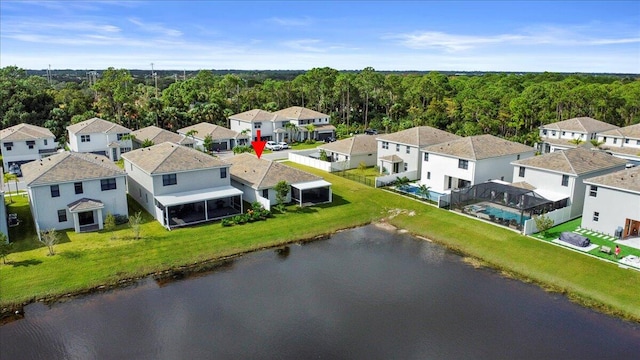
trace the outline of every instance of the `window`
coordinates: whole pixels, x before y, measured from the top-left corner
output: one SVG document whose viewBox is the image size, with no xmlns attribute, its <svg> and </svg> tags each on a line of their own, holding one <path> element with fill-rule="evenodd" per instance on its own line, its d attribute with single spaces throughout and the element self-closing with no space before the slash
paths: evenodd
<svg viewBox="0 0 640 360">
<path fill-rule="evenodd" d="M 572 139 L 573 138 L 575 137 L 575 133 L 573 131 L 571 134 Z"/>
<path fill-rule="evenodd" d="M 409 154 L 410 154 L 410 147 L 408 146 L 406 146 L 406 153 Z"/>
<path fill-rule="evenodd" d="M 603 137 L 603 140 L 602 140 L 605 144 L 607 140 L 607 137 Z"/>
<path fill-rule="evenodd" d="M 404 163 L 404 170 L 405 172 L 408 171 L 408 164 L 406 163 Z"/>
<path fill-rule="evenodd" d="M 12 150 L 13 142 L 5 142 L 4 144 L 5 150 L 10 151 Z"/>
<path fill-rule="evenodd" d="M 162 176 L 163 184 L 163 186 L 177 185 L 177 178 L 176 174 L 166 174 Z"/>
<path fill-rule="evenodd" d="M 59 185 L 51 185 L 50 187 L 51 197 L 58 197 L 60 196 Z"/>
<path fill-rule="evenodd" d="M 590 187 L 590 191 L 589 195 L 592 197 L 597 197 L 597 190 L 598 190 L 597 186 L 591 185 Z"/>
<path fill-rule="evenodd" d="M 134 164 L 130 163 L 130 170 L 133 171 L 133 165 Z"/>
<path fill-rule="evenodd" d="M 81 135 L 81 142 L 90 142 L 90 135 Z"/>
<path fill-rule="evenodd" d="M 66 222 L 67 220 L 67 214 L 65 209 L 62 209 L 57 211 L 58 219 L 59 222 Z"/>
<path fill-rule="evenodd" d="M 564 131 L 562 131 L 562 136 L 565 136 L 566 134 L 566 132 Z"/>
<path fill-rule="evenodd" d="M 48 145 L 48 140 L 46 139 L 44 139 L 44 144 L 45 146 Z"/>
<path fill-rule="evenodd" d="M 627 144 L 629 144 L 629 139 L 625 139 L 624 143 Z"/>
<path fill-rule="evenodd" d="M 131 147 L 122 147 L 121 149 L 121 153 L 125 153 L 131 151 Z"/>
<path fill-rule="evenodd" d="M 429 161 L 429 153 L 424 153 L 423 158 L 424 161 L 427 162 Z"/>
<path fill-rule="evenodd" d="M 636 145 L 640 145 L 640 140 L 637 140 L 636 143 Z"/>
<path fill-rule="evenodd" d="M 519 167 L 519 177 L 525 177 L 525 167 Z"/>
<path fill-rule="evenodd" d="M 396 144 L 396 152 L 399 152 L 400 150 L 400 145 L 398 144 Z"/>
<path fill-rule="evenodd" d="M 562 181 L 561 185 L 567 187 L 569 182 L 569 176 L 567 175 L 562 175 Z"/>
<path fill-rule="evenodd" d="M 431 173 L 429 172 L 427 172 L 427 180 L 430 180 L 431 176 Z"/>
<path fill-rule="evenodd" d="M 263 189 L 262 192 L 262 197 L 266 199 L 269 199 L 269 193 L 268 189 Z"/>
<path fill-rule="evenodd" d="M 544 133 L 542 134 L 546 136 L 547 134 L 547 130 L 543 130 L 542 132 Z"/>
<path fill-rule="evenodd" d="M 26 143 L 29 149 L 33 149 L 35 145 L 35 141 L 26 141 Z"/>
<path fill-rule="evenodd" d="M 76 182 L 75 184 L 74 182 L 75 194 L 82 194 L 83 192 L 83 186 L 82 182 Z"/>
<path fill-rule="evenodd" d="M 220 171 L 220 176 L 222 179 L 227 177 L 227 168 L 221 168 Z"/>
<path fill-rule="evenodd" d="M 613 144 L 617 144 L 617 138 L 613 138 Z"/>
<path fill-rule="evenodd" d="M 256 129 L 260 129 L 262 124 L 261 122 L 257 122 L 255 123 L 254 124 L 254 128 Z"/>
<path fill-rule="evenodd" d="M 459 159 L 459 163 L 458 167 L 461 169 L 468 169 L 468 160 L 465 160 Z"/>
<path fill-rule="evenodd" d="M 593 220 L 594 222 L 598 222 L 599 218 L 599 212 L 594 212 L 593 215 Z"/>
<path fill-rule="evenodd" d="M 517 160 L 520 160 L 520 156 L 522 155 L 518 154 L 517 157 L 516 161 Z"/>
<path fill-rule="evenodd" d="M 556 131 L 552 131 L 552 136 L 555 136 L 556 135 Z"/>
<path fill-rule="evenodd" d="M 382 142 L 382 149 L 388 149 L 389 143 L 387 142 Z"/>
<path fill-rule="evenodd" d="M 102 179 L 101 182 L 101 190 L 104 191 L 116 189 L 116 180 L 115 178 L 112 178 L 108 179 Z"/>
<path fill-rule="evenodd" d="M 127 136 L 127 134 L 125 133 L 120 133 L 118 134 L 117 135 L 117 140 L 120 141 L 121 141 L 123 137 Z"/>
</svg>

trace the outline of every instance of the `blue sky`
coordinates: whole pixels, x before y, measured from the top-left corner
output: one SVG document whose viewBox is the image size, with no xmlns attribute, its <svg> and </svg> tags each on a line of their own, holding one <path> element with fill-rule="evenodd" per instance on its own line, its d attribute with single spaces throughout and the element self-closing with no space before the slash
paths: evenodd
<svg viewBox="0 0 640 360">
<path fill-rule="evenodd" d="M 422 1 L 393 2 L 389 1 L 152 1 L 2 1 L 0 5 L 0 67 L 14 65 L 28 69 L 101 69 L 108 67 L 136 69 L 163 69 L 168 70 L 227 69 L 288 69 L 303 70 L 326 66 L 340 70 L 355 70 L 370 66 L 378 70 L 527 71 L 640 73 L 640 1 L 584 1 L 562 2 L 526 1 L 462 1 L 458 2 Z"/>
</svg>

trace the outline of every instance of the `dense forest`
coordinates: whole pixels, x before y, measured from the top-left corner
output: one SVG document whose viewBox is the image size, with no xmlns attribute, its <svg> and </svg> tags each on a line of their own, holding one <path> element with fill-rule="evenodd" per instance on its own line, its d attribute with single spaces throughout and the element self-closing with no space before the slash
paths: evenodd
<svg viewBox="0 0 640 360">
<path fill-rule="evenodd" d="M 66 126 L 96 116 L 119 123 L 133 130 L 150 125 L 156 125 L 172 131 L 203 121 L 226 126 L 229 115 L 257 108 L 273 111 L 292 106 L 302 106 L 330 114 L 339 136 L 371 127 L 390 132 L 421 125 L 429 125 L 464 136 L 488 133 L 529 144 L 536 141 L 540 125 L 580 116 L 587 116 L 620 126 L 627 126 L 640 122 L 640 78 L 629 76 L 543 73 L 529 74 L 507 74 L 495 73 L 475 75 L 464 74 L 379 72 L 370 67 L 359 71 L 340 71 L 329 68 L 315 68 L 305 72 L 286 71 L 245 73 L 202 71 L 195 73 L 154 73 L 110 68 L 100 72 L 79 71 L 63 78 L 37 74 L 28 74 L 26 70 L 11 66 L 0 69 L 0 117 L 3 129 L 24 122 L 48 128 L 64 143 Z"/>
</svg>

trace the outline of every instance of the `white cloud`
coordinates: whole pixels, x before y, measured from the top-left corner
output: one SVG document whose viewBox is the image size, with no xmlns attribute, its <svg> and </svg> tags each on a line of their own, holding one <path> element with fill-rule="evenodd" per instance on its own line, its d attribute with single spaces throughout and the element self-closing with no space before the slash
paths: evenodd
<svg viewBox="0 0 640 360">
<path fill-rule="evenodd" d="M 308 52 L 325 52 L 327 47 L 323 47 L 317 46 L 322 42 L 317 39 L 300 39 L 298 40 L 294 40 L 283 42 L 282 45 L 296 50 L 300 50 Z"/>
<path fill-rule="evenodd" d="M 308 18 L 309 17 L 297 18 L 286 18 L 274 17 L 267 20 L 267 21 L 278 25 L 290 27 L 307 26 L 311 25 L 313 23 L 312 19 Z"/>
<path fill-rule="evenodd" d="M 151 33 L 158 35 L 163 35 L 173 37 L 177 37 L 182 36 L 182 32 L 178 30 L 166 27 L 162 24 L 158 23 L 146 23 L 136 18 L 129 18 L 128 20 L 132 23 L 137 26 L 142 30 L 146 32 Z"/>
</svg>

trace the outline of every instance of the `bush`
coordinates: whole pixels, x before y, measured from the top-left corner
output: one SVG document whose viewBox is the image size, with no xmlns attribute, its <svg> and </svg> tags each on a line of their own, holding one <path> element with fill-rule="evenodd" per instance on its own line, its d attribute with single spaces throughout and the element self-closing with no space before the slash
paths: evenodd
<svg viewBox="0 0 640 360">
<path fill-rule="evenodd" d="M 315 144 L 316 142 L 315 140 L 311 139 L 307 139 L 306 141 L 305 139 L 305 144 Z"/>
<path fill-rule="evenodd" d="M 228 218 L 225 218 L 221 220 L 221 225 L 224 227 L 232 226 L 233 225 L 233 221 L 232 220 Z"/>
<path fill-rule="evenodd" d="M 114 216 L 116 225 L 120 225 L 125 224 L 129 222 L 129 217 L 124 215 L 116 214 Z"/>
</svg>

